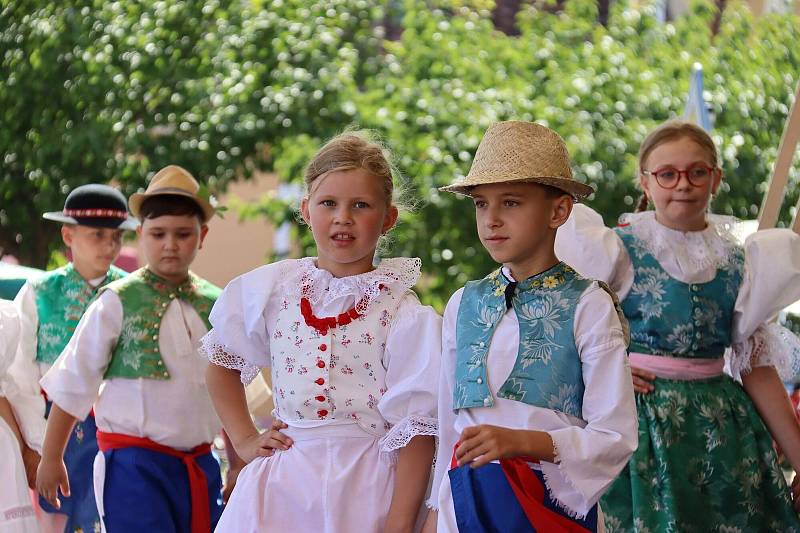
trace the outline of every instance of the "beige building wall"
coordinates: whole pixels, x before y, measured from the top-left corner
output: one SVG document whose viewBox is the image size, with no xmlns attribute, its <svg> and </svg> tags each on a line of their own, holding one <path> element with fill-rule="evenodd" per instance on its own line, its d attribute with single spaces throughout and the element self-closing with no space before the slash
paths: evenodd
<svg viewBox="0 0 800 533">
<path fill-rule="evenodd" d="M 274 174 L 257 173 L 248 181 L 243 180 L 230 184 L 227 193 L 219 199 L 221 205 L 229 206 L 223 218 L 215 217 L 209 222 L 209 232 L 192 268 L 195 273 L 223 288 L 233 278 L 266 263 L 272 250 L 274 228 L 263 218 L 241 221 L 237 212 L 229 207 L 232 197 L 244 202 L 251 202 L 259 200 L 277 188 L 278 179 Z M 146 264 L 141 249 L 138 256 L 140 265 Z"/>
</svg>

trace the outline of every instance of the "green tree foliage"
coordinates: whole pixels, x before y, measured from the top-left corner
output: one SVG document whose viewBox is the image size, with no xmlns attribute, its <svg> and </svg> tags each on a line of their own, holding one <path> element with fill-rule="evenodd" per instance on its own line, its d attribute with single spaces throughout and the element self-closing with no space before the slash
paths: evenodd
<svg viewBox="0 0 800 533">
<path fill-rule="evenodd" d="M 712 1 L 697 0 L 688 15 L 668 24 L 658 21 L 653 6 L 621 0 L 613 3 L 607 26 L 598 25 L 596 3 L 591 0 L 566 0 L 561 11 L 527 6 L 518 17 L 519 36 L 507 36 L 492 27 L 490 0 L 391 1 L 384 10 L 365 0 L 308 1 L 280 0 L 269 2 L 3 2 L 0 14 L 0 117 L 0 180 L 0 246 L 39 265 L 53 241 L 36 222 L 41 210 L 59 208 L 66 190 L 80 183 L 115 179 L 128 193 L 143 185 L 154 170 L 169 162 L 181 163 L 217 188 L 256 167 L 274 168 L 283 180 L 300 182 L 304 163 L 325 139 L 353 124 L 378 130 L 393 150 L 418 207 L 394 230 L 392 253 L 421 256 L 426 274 L 420 295 L 439 307 L 462 282 L 482 276 L 494 266 L 476 238 L 472 203 L 436 189 L 467 172 L 483 132 L 493 121 L 509 119 L 537 120 L 557 130 L 568 143 L 576 175 L 599 189 L 589 202 L 611 224 L 636 202 L 636 151 L 646 132 L 665 119 L 682 115 L 692 64 L 702 62 L 706 75 L 706 96 L 715 117 L 714 134 L 723 156 L 726 181 L 713 209 L 744 218 L 754 218 L 771 170 L 800 69 L 800 22 L 795 15 L 769 15 L 755 19 L 742 3 L 728 3 L 716 37 L 709 28 L 716 15 Z M 295 219 L 290 205 L 275 200 L 247 208 L 276 222 Z M 398 41 L 384 41 L 382 25 L 388 19 L 404 28 Z M 313 242 L 304 227 L 296 225 L 303 253 L 313 254 Z M 797 201 L 798 168 L 793 167 L 787 204 Z"/>
</svg>

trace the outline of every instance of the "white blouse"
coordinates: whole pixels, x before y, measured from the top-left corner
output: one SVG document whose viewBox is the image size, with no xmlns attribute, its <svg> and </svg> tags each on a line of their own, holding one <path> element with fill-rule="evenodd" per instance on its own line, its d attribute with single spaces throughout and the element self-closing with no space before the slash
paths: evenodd
<svg viewBox="0 0 800 533">
<path fill-rule="evenodd" d="M 733 345 L 727 356 L 731 374 L 738 379 L 753 366 L 774 365 L 787 380 L 800 370 L 800 341 L 786 329 L 768 322 L 782 309 L 800 299 L 800 236 L 787 229 L 770 229 L 756 232 L 748 237 L 744 244 L 745 259 L 742 283 L 735 303 L 732 336 Z M 708 215 L 706 230 L 690 232 L 681 232 L 662 225 L 656 220 L 654 210 L 623 215 L 620 222 L 629 225 L 638 243 L 655 258 L 669 275 L 683 283 L 705 283 L 714 279 L 718 268 L 731 260 L 731 255 L 739 245 L 734 233 L 738 221 L 731 217 Z M 632 286 L 634 278 L 633 265 L 624 244 L 615 231 L 605 226 L 602 217 L 588 206 L 576 204 L 569 219 L 558 231 L 555 246 L 557 256 L 585 276 L 604 281 L 624 300 Z"/>
<path fill-rule="evenodd" d="M 627 346 L 621 323 L 609 295 L 595 282 L 582 295 L 577 305 L 574 320 L 574 337 L 581 360 L 585 390 L 582 407 L 583 419 L 521 402 L 498 397 L 497 393 L 512 371 L 517 357 L 519 342 L 519 324 L 513 308 L 506 312 L 493 334 L 487 358 L 488 383 L 495 402 L 490 408 L 452 409 L 456 354 L 456 324 L 463 288 L 451 297 L 444 314 L 442 368 L 439 393 L 439 442 L 430 507 L 451 506 L 448 487 L 444 487 L 454 447 L 464 428 L 481 424 L 496 425 L 516 429 L 547 431 L 555 444 L 557 463 L 541 462 L 541 467 L 550 495 L 573 516 L 584 516 L 599 499 L 623 468 L 638 444 L 638 425 L 630 369 L 627 359 Z M 446 520 L 445 513 L 440 513 L 440 520 Z"/>
<path fill-rule="evenodd" d="M 20 328 L 19 318 L 16 308 L 12 302 L 6 300 L 0 299 L 0 396 L 5 396 L 4 390 L 8 387 L 9 377 L 6 373 L 13 360 L 16 353 L 19 340 Z"/>
<path fill-rule="evenodd" d="M 109 289 L 89 306 L 67 346 L 39 383 L 51 399 L 71 416 L 84 420 L 93 406 L 98 428 L 103 431 L 148 438 L 163 445 L 184 450 L 209 442 L 219 433 L 221 426 L 212 405 L 205 384 L 205 372 L 208 362 L 198 351 L 200 340 L 207 330 L 204 322 L 191 305 L 178 299 L 171 300 L 162 319 L 158 339 L 160 353 L 171 378 L 167 380 L 143 378 L 103 378 L 121 331 L 123 319 L 123 307 L 118 295 Z"/>
<path fill-rule="evenodd" d="M 404 446 L 416 435 L 436 435 L 436 397 L 441 341 L 441 319 L 431 307 L 421 305 L 410 288 L 418 280 L 421 262 L 417 259 L 399 258 L 385 259 L 372 271 L 360 275 L 339 278 L 315 266 L 314 257 L 298 260 L 286 260 L 261 267 L 231 281 L 217 301 L 210 316 L 213 328 L 203 340 L 203 348 L 212 363 L 241 371 L 242 382 L 249 383 L 262 367 L 271 367 L 276 414 L 290 426 L 301 427 L 356 423 L 367 432 L 383 439 L 383 451 L 391 451 Z M 350 324 L 331 329 L 323 334 L 301 326 L 300 299 L 306 297 L 316 317 L 334 317 L 355 307 L 361 316 Z M 318 386 L 318 396 L 308 395 L 309 386 Z"/>
</svg>

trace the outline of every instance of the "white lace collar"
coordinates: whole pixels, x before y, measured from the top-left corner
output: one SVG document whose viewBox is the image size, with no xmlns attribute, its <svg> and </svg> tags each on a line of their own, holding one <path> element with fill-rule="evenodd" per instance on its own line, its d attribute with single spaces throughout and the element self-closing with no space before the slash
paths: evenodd
<svg viewBox="0 0 800 533">
<path fill-rule="evenodd" d="M 421 260 L 417 258 L 407 258 L 403 257 L 383 259 L 374 270 L 358 275 L 337 278 L 328 271 L 317 267 L 315 263 L 316 258 L 307 257 L 297 261 L 298 268 L 297 275 L 292 284 L 297 289 L 297 295 L 308 298 L 313 307 L 343 297 L 353 296 L 357 302 L 356 310 L 363 315 L 367 312 L 371 304 L 380 295 L 381 285 L 404 290 L 410 289 L 417 281 L 421 272 Z"/>
<path fill-rule="evenodd" d="M 637 240 L 637 244 L 661 262 L 667 256 L 671 256 L 683 272 L 696 272 L 710 268 L 718 268 L 728 266 L 732 261 L 734 252 L 741 246 L 734 232 L 735 226 L 740 223 L 737 218 L 710 214 L 706 216 L 707 226 L 704 230 L 684 232 L 666 227 L 656 220 L 653 210 L 644 212 L 624 214 L 620 219 L 621 224 L 630 224 L 629 229 Z"/>
</svg>

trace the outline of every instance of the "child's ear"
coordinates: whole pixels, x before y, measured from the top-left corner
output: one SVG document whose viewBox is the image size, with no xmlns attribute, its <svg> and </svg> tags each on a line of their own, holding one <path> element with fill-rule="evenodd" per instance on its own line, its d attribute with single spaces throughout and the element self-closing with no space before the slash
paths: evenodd
<svg viewBox="0 0 800 533">
<path fill-rule="evenodd" d="M 207 224 L 202 224 L 200 231 L 200 233 L 199 244 L 198 249 L 202 249 L 203 244 L 206 236 L 208 234 L 209 228 Z"/>
<path fill-rule="evenodd" d="M 719 187 L 721 183 L 723 176 L 723 172 L 721 167 L 714 172 L 714 177 L 712 181 L 711 195 L 716 194 Z"/>
<path fill-rule="evenodd" d="M 568 219 L 571 213 L 574 202 L 573 197 L 569 194 L 563 194 L 553 200 L 552 208 L 552 216 L 550 226 L 551 228 L 556 229 L 565 223 Z"/>
<path fill-rule="evenodd" d="M 67 247 L 71 247 L 73 240 L 73 228 L 70 226 L 65 224 L 61 226 L 61 232 L 62 240 Z"/>
<path fill-rule="evenodd" d="M 384 221 L 382 228 L 382 233 L 384 234 L 393 228 L 395 224 L 399 215 L 399 212 L 396 206 L 390 205 L 385 216 Z"/>
<path fill-rule="evenodd" d="M 310 227 L 311 225 L 310 221 L 309 202 L 309 197 L 304 197 L 301 201 L 300 208 L 300 212 L 302 217 L 306 224 Z"/>
</svg>

